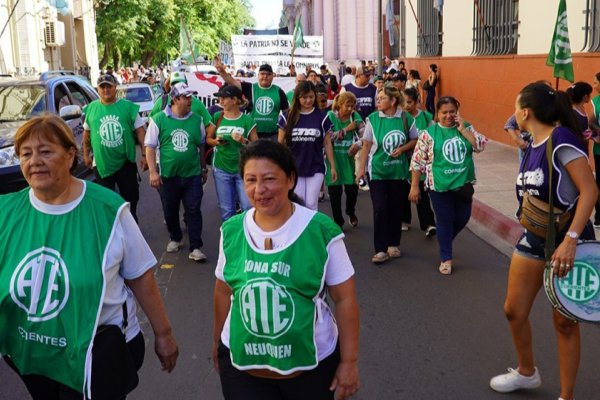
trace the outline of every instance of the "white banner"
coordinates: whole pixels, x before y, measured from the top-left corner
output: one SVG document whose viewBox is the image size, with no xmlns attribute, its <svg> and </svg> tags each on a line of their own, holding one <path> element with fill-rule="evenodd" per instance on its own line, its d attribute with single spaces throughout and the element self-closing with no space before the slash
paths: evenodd
<svg viewBox="0 0 600 400">
<path fill-rule="evenodd" d="M 198 92 L 198 97 L 204 104 L 208 108 L 218 102 L 218 98 L 213 95 L 225 84 L 222 78 L 218 75 L 214 75 L 190 72 L 185 72 L 189 87 Z M 277 85 L 286 93 L 295 88 L 295 78 L 283 77 L 277 77 L 273 79 L 273 84 Z M 243 78 L 237 79 L 253 83 L 257 81 L 257 77 L 253 78 Z"/>
<path fill-rule="evenodd" d="M 243 55 L 274 55 L 283 54 L 290 55 L 292 50 L 293 45 L 292 41 L 293 35 L 232 35 L 232 44 L 234 56 Z M 301 47 L 295 49 L 295 55 L 300 56 L 306 56 L 323 57 L 323 36 L 304 36 L 304 41 Z"/>
<path fill-rule="evenodd" d="M 259 66 L 266 63 L 272 66 L 276 74 L 281 75 L 289 74 L 289 69 L 288 67 L 291 62 L 291 56 L 287 55 L 273 56 L 275 55 L 255 56 L 243 55 L 245 56 L 235 55 L 235 62 L 236 70 L 244 67 L 249 64 L 251 64 Z M 323 63 L 323 58 L 295 57 L 294 58 L 294 65 L 298 73 L 304 72 L 307 66 L 311 66 L 313 70 L 319 70 L 319 68 Z"/>
<path fill-rule="evenodd" d="M 220 39 L 219 48 L 219 57 L 222 63 L 227 65 L 232 64 L 233 64 L 233 50 L 231 45 L 221 40 Z"/>
</svg>

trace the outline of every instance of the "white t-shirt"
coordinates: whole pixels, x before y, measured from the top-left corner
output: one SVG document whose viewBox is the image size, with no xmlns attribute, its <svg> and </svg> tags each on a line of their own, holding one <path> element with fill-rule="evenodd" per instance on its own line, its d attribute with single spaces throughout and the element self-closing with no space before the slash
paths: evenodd
<svg viewBox="0 0 600 400">
<path fill-rule="evenodd" d="M 136 315 L 136 304 L 132 293 L 124 283 L 125 279 L 130 280 L 138 278 L 155 265 L 157 261 L 142 234 L 130 211 L 128 206 L 123 206 L 120 211 L 118 219 L 108 243 L 105 262 L 103 266 L 106 282 L 106 288 L 99 319 L 98 325 L 105 325 L 110 324 L 122 326 L 123 320 L 122 304 L 127 300 L 128 320 L 128 326 L 126 330 L 126 341 L 132 340 L 141 330 Z M 34 196 L 33 190 L 29 190 L 29 198 L 32 206 L 37 210 L 45 214 L 58 215 L 66 214 L 78 206 L 84 197 L 87 186 L 86 180 L 82 180 L 83 188 L 81 195 L 70 203 L 59 205 L 46 204 Z"/>
<path fill-rule="evenodd" d="M 254 221 L 254 207 L 245 214 L 244 225 L 247 234 L 252 240 L 251 246 L 260 250 L 264 250 L 265 238 L 271 238 L 274 250 L 285 247 L 296 240 L 304 230 L 316 212 L 305 207 L 295 204 L 295 209 L 291 217 L 277 230 L 270 232 L 263 231 Z M 354 276 L 354 270 L 343 241 L 343 233 L 332 240 L 327 249 L 328 259 L 325 268 L 325 282 L 327 286 L 339 285 Z M 320 361 L 332 354 L 336 347 L 338 334 L 336 325 L 330 310 L 325 304 L 319 303 L 320 309 L 317 314 L 322 317 L 315 324 L 315 337 L 318 359 Z M 223 251 L 222 234 L 219 246 L 219 255 L 215 272 L 216 278 L 224 282 L 223 271 L 225 263 L 225 257 Z M 225 346 L 229 348 L 230 310 L 221 333 L 221 340 Z"/>
</svg>

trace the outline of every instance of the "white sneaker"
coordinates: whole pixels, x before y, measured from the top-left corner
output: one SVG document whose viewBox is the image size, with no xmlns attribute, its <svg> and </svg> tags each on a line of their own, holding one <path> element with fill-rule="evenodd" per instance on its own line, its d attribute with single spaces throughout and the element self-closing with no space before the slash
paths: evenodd
<svg viewBox="0 0 600 400">
<path fill-rule="evenodd" d="M 508 368 L 508 373 L 493 377 L 490 381 L 490 387 L 494 390 L 502 393 L 511 392 L 520 389 L 534 389 L 541 386 L 541 377 L 536 367 L 533 376 L 525 376 L 520 374 L 516 369 Z"/>
<path fill-rule="evenodd" d="M 189 252 L 189 259 L 199 262 L 205 261 L 207 258 L 205 254 L 200 251 L 202 250 L 198 249 L 194 249 L 190 254 Z"/>
<path fill-rule="evenodd" d="M 404 231 L 408 231 L 410 226 L 410 225 L 406 223 L 402 223 L 402 225 L 401 230 Z"/>
<path fill-rule="evenodd" d="M 179 251 L 180 247 L 182 246 L 182 242 L 180 241 L 175 241 L 171 240 L 167 245 L 167 247 L 166 251 L 170 253 L 176 252 Z"/>
</svg>

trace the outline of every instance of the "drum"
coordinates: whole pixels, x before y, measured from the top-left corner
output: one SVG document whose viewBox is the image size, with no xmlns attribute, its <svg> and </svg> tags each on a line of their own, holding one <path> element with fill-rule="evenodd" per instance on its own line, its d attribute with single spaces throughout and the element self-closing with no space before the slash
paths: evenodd
<svg viewBox="0 0 600 400">
<path fill-rule="evenodd" d="M 585 241 L 577 244 L 574 266 L 564 278 L 559 278 L 553 274 L 553 268 L 546 268 L 544 274 L 544 286 L 547 297 L 551 303 L 561 314 L 570 319 L 582 322 L 600 322 L 600 241 Z"/>
</svg>

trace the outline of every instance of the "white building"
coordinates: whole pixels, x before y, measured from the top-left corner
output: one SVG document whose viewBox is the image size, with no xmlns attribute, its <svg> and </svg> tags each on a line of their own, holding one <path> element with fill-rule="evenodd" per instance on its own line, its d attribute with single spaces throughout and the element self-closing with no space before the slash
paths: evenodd
<svg viewBox="0 0 600 400">
<path fill-rule="evenodd" d="M 92 78 L 98 76 L 98 54 L 95 30 L 95 12 L 92 0 L 68 0 L 69 10 L 67 15 L 62 15 L 45 0 L 0 0 L 0 24 L 2 35 L 0 39 L 0 73 L 17 76 L 32 76 L 48 70 L 72 70 Z"/>
</svg>

